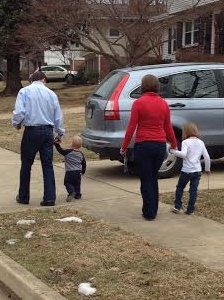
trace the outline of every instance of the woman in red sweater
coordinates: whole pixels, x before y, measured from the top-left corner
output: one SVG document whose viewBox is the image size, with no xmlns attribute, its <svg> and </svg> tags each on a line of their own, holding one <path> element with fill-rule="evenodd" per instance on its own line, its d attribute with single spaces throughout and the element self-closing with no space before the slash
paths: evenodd
<svg viewBox="0 0 224 300">
<path fill-rule="evenodd" d="M 140 188 L 143 201 L 142 216 L 147 220 L 153 220 L 157 217 L 159 195 L 158 186 L 158 171 L 162 164 L 166 154 L 166 140 L 170 143 L 172 148 L 177 149 L 177 143 L 170 119 L 170 110 L 167 102 L 158 95 L 159 84 L 157 77 L 150 75 L 145 75 L 142 80 L 142 96 L 133 103 L 130 119 L 120 151 L 121 155 L 124 155 L 134 133 L 136 130 L 134 150 L 134 161 L 137 168 L 141 184 Z"/>
</svg>

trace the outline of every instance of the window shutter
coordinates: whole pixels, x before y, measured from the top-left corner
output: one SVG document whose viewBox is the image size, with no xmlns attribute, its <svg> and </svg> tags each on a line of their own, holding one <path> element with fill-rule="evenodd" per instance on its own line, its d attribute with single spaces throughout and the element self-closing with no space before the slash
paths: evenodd
<svg viewBox="0 0 224 300">
<path fill-rule="evenodd" d="M 202 17 L 198 19 L 199 36 L 198 43 L 199 41 L 199 45 L 204 45 L 204 40 L 205 36 L 204 38 L 205 32 L 205 18 Z"/>
<path fill-rule="evenodd" d="M 172 30 L 173 29 L 169 28 L 168 33 L 168 54 L 172 54 Z"/>
<path fill-rule="evenodd" d="M 183 31 L 183 22 L 177 22 L 177 49 L 178 49 L 182 48 L 183 44 L 182 46 Z"/>
<path fill-rule="evenodd" d="M 205 40 L 204 53 L 209 54 L 211 54 L 211 45 L 212 39 L 211 41 L 212 35 L 212 15 L 211 15 L 207 17 L 205 21 Z"/>
</svg>

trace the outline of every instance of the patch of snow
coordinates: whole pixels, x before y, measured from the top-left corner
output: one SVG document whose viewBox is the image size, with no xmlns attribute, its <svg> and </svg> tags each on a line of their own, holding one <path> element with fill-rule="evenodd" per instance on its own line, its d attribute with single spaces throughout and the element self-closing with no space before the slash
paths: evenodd
<svg viewBox="0 0 224 300">
<path fill-rule="evenodd" d="M 22 220 L 24 219 L 17 221 L 17 223 L 15 224 L 20 225 L 29 225 L 34 224 L 37 222 L 34 220 Z"/>
<path fill-rule="evenodd" d="M 60 219 L 55 219 L 62 222 L 73 222 L 82 223 L 82 219 L 77 217 L 67 217 Z"/>
<path fill-rule="evenodd" d="M 46 237 L 47 238 L 51 236 L 46 234 L 43 234 L 45 233 L 41 234 L 42 237 Z"/>
<path fill-rule="evenodd" d="M 9 245 L 13 245 L 20 240 L 17 239 L 10 239 L 5 242 Z"/>
<path fill-rule="evenodd" d="M 94 294 L 96 292 L 96 288 L 91 287 L 91 284 L 88 282 L 84 283 L 79 284 L 78 289 L 78 293 L 83 294 L 87 296 Z"/>
<path fill-rule="evenodd" d="M 33 231 L 27 231 L 25 235 L 24 234 L 24 238 L 30 239 L 34 233 Z"/>
</svg>

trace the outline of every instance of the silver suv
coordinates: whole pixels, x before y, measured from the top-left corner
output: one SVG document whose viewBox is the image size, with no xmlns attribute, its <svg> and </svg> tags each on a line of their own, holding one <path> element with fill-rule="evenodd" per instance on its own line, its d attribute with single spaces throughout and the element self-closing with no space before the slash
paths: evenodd
<svg viewBox="0 0 224 300">
<path fill-rule="evenodd" d="M 182 132 L 181 133 L 182 124 L 189 121 L 194 122 L 198 125 L 202 138 L 206 145 L 211 158 L 219 158 L 224 156 L 224 64 L 218 63 L 174 63 L 170 64 L 135 67 L 115 70 L 110 73 L 93 92 L 86 101 L 85 113 L 86 125 L 82 132 L 82 136 L 84 141 L 84 147 L 99 154 L 101 158 L 107 158 L 123 162 L 123 158 L 120 156 L 119 151 L 126 129 L 130 116 L 130 112 L 133 102 L 141 96 L 141 80 L 144 75 L 149 74 L 153 74 L 159 78 L 160 86 L 160 94 L 167 102 L 171 110 L 171 118 L 176 137 L 180 145 Z M 172 155 L 167 150 L 167 155 L 159 172 L 159 178 L 165 178 L 173 176 L 180 168 L 181 164 L 181 160 Z M 133 139 L 128 149 L 127 155 L 129 168 L 133 165 Z"/>
</svg>

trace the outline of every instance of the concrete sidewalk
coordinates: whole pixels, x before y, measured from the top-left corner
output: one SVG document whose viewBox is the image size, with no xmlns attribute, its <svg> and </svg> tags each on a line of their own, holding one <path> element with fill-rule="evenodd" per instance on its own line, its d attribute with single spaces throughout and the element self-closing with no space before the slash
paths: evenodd
<svg viewBox="0 0 224 300">
<path fill-rule="evenodd" d="M 122 168 L 120 164 L 116 162 L 104 161 L 93 161 L 87 163 L 87 172 L 83 178 L 82 187 L 83 199 L 72 202 L 68 204 L 64 201 L 66 194 L 63 184 L 64 172 L 64 164 L 55 164 L 55 174 L 57 186 L 57 205 L 73 205 L 81 211 L 103 219 L 113 225 L 142 236 L 148 239 L 155 244 L 173 249 L 180 254 L 185 256 L 192 261 L 200 263 L 209 268 L 224 271 L 224 225 L 196 215 L 192 216 L 188 216 L 183 214 L 178 215 L 171 213 L 171 206 L 160 203 L 158 218 L 154 222 L 149 222 L 142 219 L 141 214 L 141 208 L 142 202 L 139 190 L 139 181 L 136 177 L 122 174 Z M 25 207 L 16 203 L 15 198 L 18 188 L 20 161 L 19 155 L 9 151 L 0 148 L 0 208 L 1 212 L 9 212 L 18 211 L 34 207 L 39 207 L 39 203 L 42 199 L 43 184 L 42 183 L 42 172 L 40 164 L 37 160 L 33 167 L 31 179 L 31 198 L 30 205 Z M 213 164 L 214 170 L 210 178 L 210 189 L 214 189 L 223 188 L 223 172 L 224 162 L 221 160 Z M 174 191 L 177 182 L 177 178 L 159 180 L 160 192 L 169 192 Z M 200 189 L 208 189 L 207 177 L 203 175 L 200 185 Z M 210 197 L 213 195 L 210 190 Z"/>
</svg>

